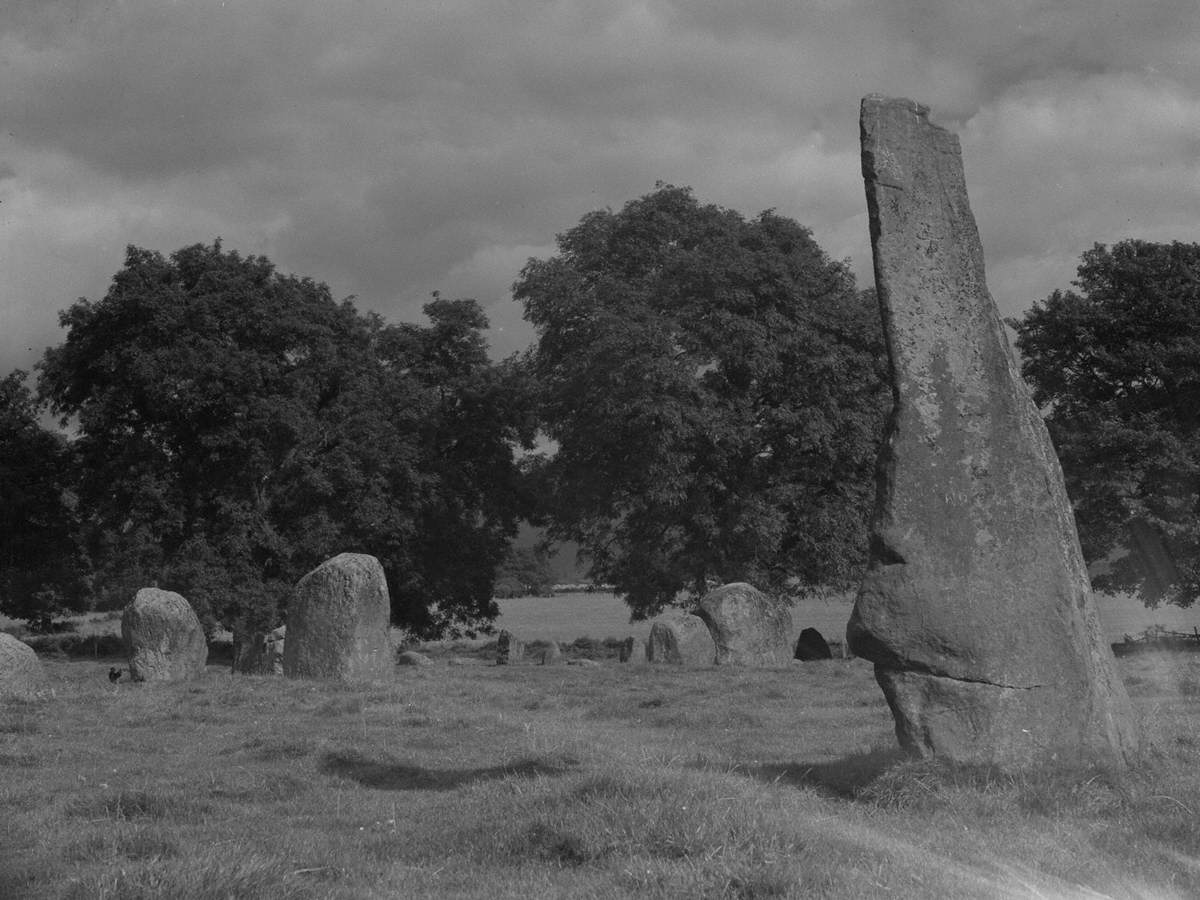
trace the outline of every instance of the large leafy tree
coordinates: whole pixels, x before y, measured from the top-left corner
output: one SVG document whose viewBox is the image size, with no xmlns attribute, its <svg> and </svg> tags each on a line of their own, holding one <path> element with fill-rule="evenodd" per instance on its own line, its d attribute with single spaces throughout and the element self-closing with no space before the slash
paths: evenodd
<svg viewBox="0 0 1200 900">
<path fill-rule="evenodd" d="M 473 301 L 438 301 L 426 307 L 431 326 L 389 325 L 333 298 L 324 283 L 279 274 L 267 259 L 224 251 L 219 243 L 186 247 L 168 257 L 132 246 L 104 299 L 78 302 L 60 316 L 68 337 L 41 362 L 41 389 L 59 413 L 75 421 L 80 507 L 101 603 L 122 604 L 137 587 L 152 583 L 178 590 L 211 616 L 247 629 L 275 622 L 296 579 L 323 559 L 346 550 L 376 554 L 384 564 L 393 594 L 393 619 L 425 634 L 475 625 L 491 617 L 490 577 L 520 510 L 504 508 L 504 494 L 517 480 L 511 444 L 520 438 L 518 416 L 470 417 L 480 395 L 504 391 L 512 382 L 486 360 L 480 332 L 486 324 Z M 440 542 L 457 538 L 466 549 L 455 556 Z"/>
<path fill-rule="evenodd" d="M 684 589 L 701 591 L 710 580 L 747 580 L 780 593 L 790 584 L 833 584 L 853 580 L 863 562 L 874 489 L 873 470 L 887 405 L 885 357 L 877 308 L 871 295 L 858 293 L 846 266 L 828 259 L 805 228 L 768 210 L 750 221 L 730 210 L 699 203 L 687 188 L 663 185 L 618 211 L 593 211 L 559 239 L 557 256 L 528 262 L 513 290 L 538 334 L 527 361 L 539 384 L 543 427 L 557 448 L 538 471 L 552 538 L 577 541 L 595 579 L 616 584 L 638 617 L 655 613 Z"/>
<path fill-rule="evenodd" d="M 1099 587 L 1139 590 L 1149 604 L 1166 601 L 1189 605 L 1200 591 L 1200 244 L 1162 243 L 1128 240 L 1109 247 L 1098 244 L 1082 255 L 1074 290 L 1056 291 L 1013 322 L 1026 378 L 1031 382 L 1057 449 L 1074 508 L 1084 554 L 1088 561 L 1108 561 L 1097 581 Z"/>
<path fill-rule="evenodd" d="M 0 381 L 0 613 L 46 625 L 52 616 L 71 609 L 80 609 L 86 601 L 86 566 L 77 546 L 74 500 L 68 489 L 69 453 L 64 436 L 44 428 L 39 421 L 39 409 L 26 385 L 27 373 L 18 369 Z"/>
</svg>

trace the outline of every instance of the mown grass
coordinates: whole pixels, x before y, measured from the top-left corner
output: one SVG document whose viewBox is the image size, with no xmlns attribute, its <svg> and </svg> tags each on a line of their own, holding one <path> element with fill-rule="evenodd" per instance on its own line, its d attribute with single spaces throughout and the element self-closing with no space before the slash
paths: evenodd
<svg viewBox="0 0 1200 900">
<path fill-rule="evenodd" d="M 399 668 L 387 683 L 353 686 L 229 674 L 224 666 L 187 685 L 108 685 L 107 662 L 49 660 L 50 689 L 39 699 L 0 704 L 0 898 L 90 898 L 693 897 L 1114 897 L 1200 897 L 1200 703 L 1189 686 L 1200 682 L 1200 660 L 1149 654 L 1120 661 L 1147 735 L 1147 753 L 1133 771 L 1057 770 L 1017 775 L 903 760 L 894 749 L 891 720 L 867 663 L 836 660 L 763 671 L 639 666 L 436 666 Z"/>
</svg>

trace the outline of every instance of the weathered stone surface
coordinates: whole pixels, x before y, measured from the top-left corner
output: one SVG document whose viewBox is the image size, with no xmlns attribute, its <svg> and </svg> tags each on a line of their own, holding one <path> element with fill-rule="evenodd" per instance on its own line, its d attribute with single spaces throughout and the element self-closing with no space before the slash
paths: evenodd
<svg viewBox="0 0 1200 900">
<path fill-rule="evenodd" d="M 715 664 L 716 648 L 707 625 L 697 616 L 679 610 L 662 614 L 652 622 L 647 647 L 648 662 L 706 666 Z"/>
<path fill-rule="evenodd" d="M 802 630 L 796 642 L 794 650 L 794 658 L 803 661 L 812 661 L 832 659 L 833 655 L 829 645 L 818 629 L 809 627 Z"/>
<path fill-rule="evenodd" d="M 1057 458 L 1012 357 L 1001 321 L 985 285 L 982 250 L 967 198 L 958 139 L 928 122 L 926 109 L 910 101 L 868 97 L 862 104 L 862 148 L 877 289 L 889 349 L 896 402 L 879 468 L 880 498 L 870 549 L 870 565 L 846 632 L 853 652 L 872 661 L 893 714 L 900 743 L 916 753 L 941 755 L 956 761 L 1019 767 L 1044 759 L 1128 761 L 1138 748 L 1130 705 L 1101 632 Z"/>
<path fill-rule="evenodd" d="M 623 663 L 638 664 L 645 663 L 647 659 L 646 642 L 630 635 L 621 644 L 619 650 L 619 660 Z"/>
<path fill-rule="evenodd" d="M 45 688 L 45 673 L 41 663 L 33 649 L 23 642 L 9 634 L 0 631 L 0 697 L 9 696 L 24 697 L 32 695 Z"/>
<path fill-rule="evenodd" d="M 303 577 L 298 584 L 288 609 L 287 630 L 283 661 L 284 674 L 289 677 L 327 678 L 348 681 L 383 679 L 391 674 L 393 657 L 389 633 L 390 601 L 383 569 L 375 557 L 363 554 L 344 553 L 327 561 Z"/>
<path fill-rule="evenodd" d="M 554 665 L 563 663 L 564 660 L 560 646 L 556 641 L 550 641 L 547 647 L 541 651 L 539 664 L 544 665 Z"/>
<path fill-rule="evenodd" d="M 241 674 L 274 674 L 278 675 L 283 673 L 283 657 L 286 633 L 286 626 L 282 625 L 269 632 L 256 632 L 243 639 L 235 639 L 232 670 Z"/>
<path fill-rule="evenodd" d="M 788 607 L 773 600 L 747 583 L 735 582 L 718 587 L 701 597 L 695 614 L 706 623 L 716 648 L 716 664 L 721 665 L 740 665 L 752 667 L 770 667 L 784 665 L 793 657 L 790 639 L 792 620 Z"/>
<path fill-rule="evenodd" d="M 521 661 L 525 654 L 525 645 L 507 630 L 501 630 L 498 635 L 496 665 L 506 665 Z"/>
<path fill-rule="evenodd" d="M 407 650 L 397 654 L 397 665 L 404 666 L 414 666 L 421 667 L 433 665 L 431 658 L 417 651 Z"/>
<path fill-rule="evenodd" d="M 143 588 L 138 591 L 133 601 L 123 611 L 121 623 L 122 635 L 128 656 L 130 676 L 135 681 L 160 681 L 187 680 L 204 674 L 207 657 L 207 642 L 197 615 L 185 598 L 177 593 L 156 588 Z"/>
</svg>

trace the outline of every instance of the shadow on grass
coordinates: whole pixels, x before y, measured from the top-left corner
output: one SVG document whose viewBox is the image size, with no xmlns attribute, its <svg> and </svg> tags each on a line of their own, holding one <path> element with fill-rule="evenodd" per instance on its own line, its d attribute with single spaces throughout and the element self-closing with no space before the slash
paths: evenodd
<svg viewBox="0 0 1200 900">
<path fill-rule="evenodd" d="M 391 762 L 381 762 L 364 758 L 359 754 L 330 752 L 322 758 L 319 769 L 323 773 L 349 779 L 372 789 L 401 791 L 412 790 L 448 791 L 475 782 L 512 777 L 529 778 L 541 775 L 550 776 L 561 775 L 578 764 L 575 760 L 567 758 L 552 760 L 533 758 L 519 760 L 510 764 L 470 769 L 434 769 Z"/>
<path fill-rule="evenodd" d="M 717 768 L 770 784 L 782 784 L 811 789 L 826 795 L 846 800 L 857 800 L 864 790 L 886 771 L 908 758 L 900 748 L 894 747 L 851 754 L 833 761 L 810 763 L 803 762 L 746 766 L 721 767 L 705 762 L 694 764 L 696 768 L 713 770 Z"/>
</svg>

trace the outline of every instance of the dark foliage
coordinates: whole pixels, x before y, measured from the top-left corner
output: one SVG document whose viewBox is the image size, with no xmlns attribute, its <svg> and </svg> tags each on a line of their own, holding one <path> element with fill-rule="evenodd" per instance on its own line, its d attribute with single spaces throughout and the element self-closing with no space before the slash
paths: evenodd
<svg viewBox="0 0 1200 900">
<path fill-rule="evenodd" d="M 131 246 L 105 298 L 79 301 L 60 316 L 68 337 L 41 362 L 41 390 L 57 412 L 78 424 L 74 448 L 83 537 L 95 567 L 95 589 L 102 605 L 123 606 L 141 586 L 154 584 L 181 592 L 205 618 L 253 631 L 276 624 L 292 586 L 306 571 L 341 551 L 365 552 L 379 557 L 387 573 L 395 621 L 427 636 L 473 627 L 494 617 L 490 582 L 523 510 L 512 445 L 531 438 L 514 367 L 490 364 L 481 333 L 487 324 L 475 301 L 436 299 L 425 307 L 430 325 L 389 325 L 333 298 L 324 283 L 278 274 L 267 259 L 225 252 L 219 243 L 187 247 L 168 257 Z"/>
<path fill-rule="evenodd" d="M 788 584 L 852 582 L 864 562 L 868 520 L 874 497 L 874 465 L 888 402 L 885 354 L 874 295 L 857 292 L 845 266 L 828 259 L 801 225 L 768 211 L 747 222 L 736 212 L 698 203 L 688 189 L 664 185 L 620 210 L 591 212 L 559 239 L 557 256 L 528 262 L 513 290 L 539 337 L 527 361 L 539 384 L 543 427 L 558 448 L 537 470 L 552 538 L 578 542 L 595 581 L 615 584 L 638 617 L 654 614 L 686 587 L 700 592 L 711 578 L 749 581 L 769 591 L 783 591 Z"/>
<path fill-rule="evenodd" d="M 29 621 L 36 631 L 49 631 L 56 615 L 84 608 L 87 597 L 86 562 L 76 543 L 76 521 L 75 498 L 68 490 L 69 450 L 63 437 L 40 426 L 37 406 L 25 383 L 27 373 L 16 369 L 0 382 L 0 613 Z"/>
<path fill-rule="evenodd" d="M 1140 590 L 1147 603 L 1165 601 L 1189 605 L 1200 590 L 1200 244 L 1162 244 L 1128 239 L 1109 248 L 1099 244 L 1082 255 L 1074 291 L 1056 291 L 1011 325 L 1017 330 L 1025 377 L 1033 384 L 1035 400 L 1046 408 L 1046 421 L 1059 454 L 1086 558 L 1090 562 L 1109 558 L 1108 571 L 1095 579 L 1098 587 Z"/>
</svg>

